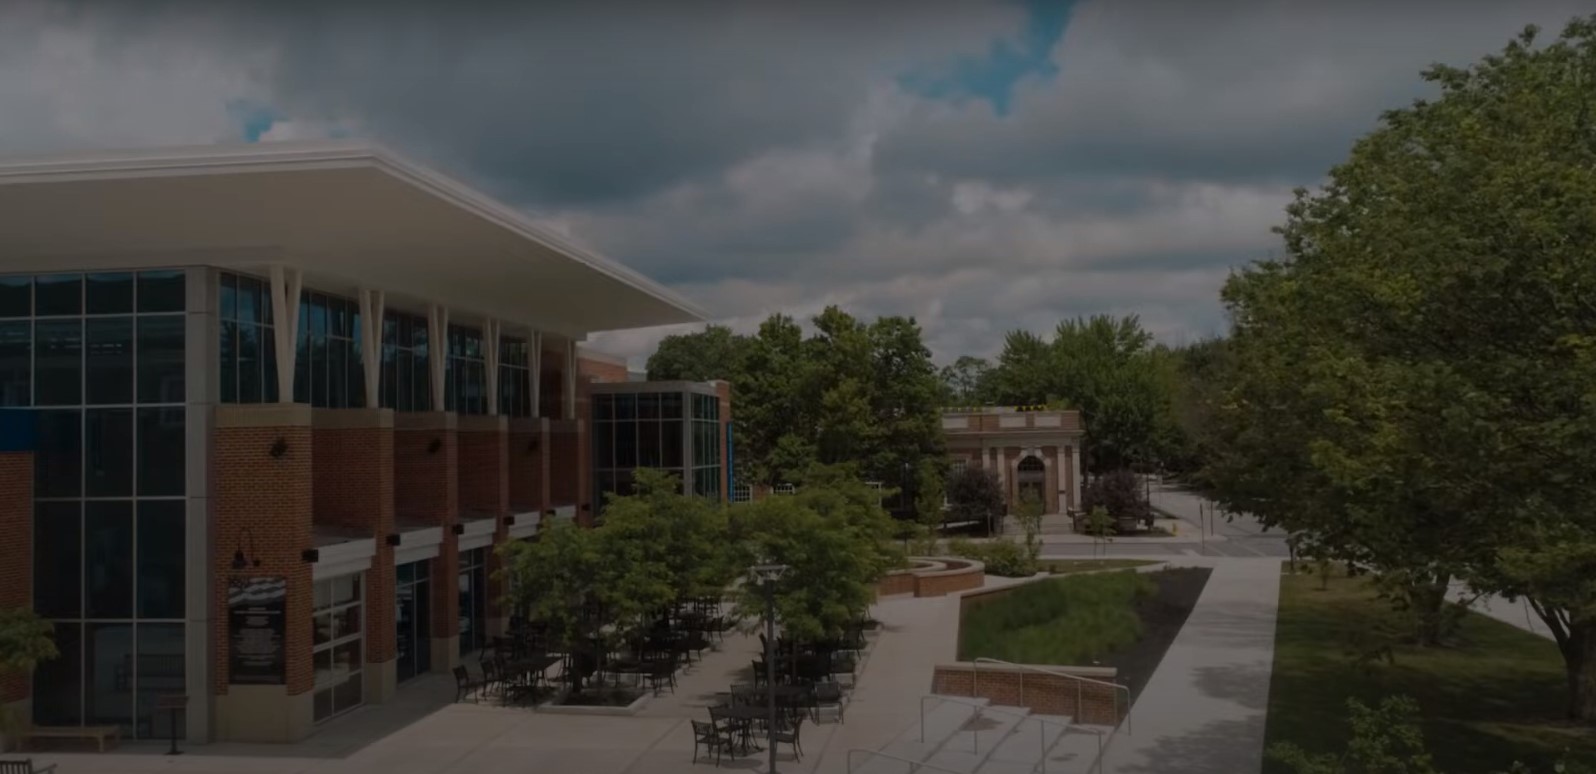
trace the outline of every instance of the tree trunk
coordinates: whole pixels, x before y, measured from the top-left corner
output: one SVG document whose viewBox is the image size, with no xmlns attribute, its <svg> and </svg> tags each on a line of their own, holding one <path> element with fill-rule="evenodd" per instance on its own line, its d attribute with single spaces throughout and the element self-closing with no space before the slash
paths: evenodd
<svg viewBox="0 0 1596 774">
<path fill-rule="evenodd" d="M 1561 646 L 1564 658 L 1569 694 L 1568 716 L 1573 720 L 1587 722 L 1596 721 L 1596 619 L 1582 619 L 1569 622 L 1567 639 Z"/>
<path fill-rule="evenodd" d="M 1443 578 L 1436 582 L 1424 583 L 1416 583 L 1409 587 L 1408 593 L 1410 608 L 1415 617 L 1416 631 L 1416 643 L 1422 647 L 1433 647 L 1439 645 L 1447 633 L 1446 618 L 1444 611 L 1449 579 Z"/>
</svg>

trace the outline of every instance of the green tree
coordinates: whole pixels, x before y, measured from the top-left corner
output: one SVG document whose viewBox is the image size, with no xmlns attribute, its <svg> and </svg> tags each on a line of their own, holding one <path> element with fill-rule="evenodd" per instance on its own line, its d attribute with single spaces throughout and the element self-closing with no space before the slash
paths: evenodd
<svg viewBox="0 0 1596 774">
<path fill-rule="evenodd" d="M 945 404 L 951 406 L 968 406 L 985 405 L 991 387 L 989 383 L 992 367 L 986 359 L 968 355 L 962 355 L 952 364 L 943 368 L 939 375 L 943 388 L 942 400 Z"/>
<path fill-rule="evenodd" d="M 1419 706 L 1410 697 L 1387 697 L 1374 709 L 1355 699 L 1347 700 L 1351 738 L 1345 750 L 1338 754 L 1312 754 L 1289 742 L 1276 743 L 1268 749 L 1267 756 L 1287 767 L 1295 774 L 1440 774 L 1426 749 L 1419 723 Z"/>
<path fill-rule="evenodd" d="M 727 380 L 736 383 L 743 375 L 743 359 L 750 345 L 749 338 L 733 333 L 727 326 L 709 325 L 702 331 L 666 336 L 648 359 L 646 369 L 650 380 L 679 380 L 694 381 Z"/>
<path fill-rule="evenodd" d="M 1596 18 L 1571 21 L 1557 41 L 1539 46 L 1532 27 L 1499 53 L 1466 68 L 1435 66 L 1425 73 L 1440 95 L 1388 113 L 1317 192 L 1299 191 L 1283 228 L 1287 257 L 1253 266 L 1230 281 L 1225 296 L 1236 324 L 1237 365 L 1223 403 L 1222 436 L 1240 441 L 1210 466 L 1223 477 L 1226 504 L 1306 531 L 1318 548 L 1396 576 L 1414 605 L 1442 622 L 1437 604 L 1446 581 L 1459 577 L 1478 590 L 1524 597 L 1548 624 L 1566 661 L 1571 717 L 1596 717 L 1596 498 L 1596 483 L 1582 473 L 1596 460 L 1596 408 L 1588 386 L 1596 381 L 1596 308 L 1585 289 L 1596 283 L 1596 167 L 1596 143 L 1589 113 L 1596 62 Z"/>
<path fill-rule="evenodd" d="M 807 472 L 806 483 L 797 496 L 769 498 L 733 507 L 738 539 L 744 542 L 753 561 L 781 563 L 789 568 L 776 587 L 776 612 L 785 632 L 796 638 L 812 640 L 839 636 L 870 607 L 876 582 L 886 571 L 902 565 L 902 554 L 891 540 L 893 522 L 877 503 L 877 493 L 852 478 L 846 469 L 819 467 Z M 762 617 L 765 603 L 762 590 L 753 584 L 742 584 L 738 612 L 749 620 Z"/>
<path fill-rule="evenodd" d="M 40 663 L 60 656 L 52 639 L 53 629 L 51 622 L 40 618 L 31 610 L 24 608 L 0 609 L 0 679 L 11 677 L 25 677 L 33 672 Z M 9 735 L 13 728 L 15 720 L 6 707 L 0 704 L 0 731 Z"/>
<path fill-rule="evenodd" d="M 1006 511 L 1002 486 L 995 472 L 977 467 L 967 467 L 948 478 L 947 493 L 950 506 L 948 520 L 954 522 L 975 522 L 985 525 L 990 532 L 995 534 Z"/>
<path fill-rule="evenodd" d="M 603 633 L 612 616 L 628 618 L 630 602 L 620 596 L 614 582 L 619 569 L 606 553 L 601 528 L 589 529 L 564 522 L 542 530 L 535 541 L 512 541 L 500 547 L 510 608 L 546 625 L 551 649 L 568 654 L 565 673 L 572 691 L 581 693 L 585 680 L 599 665 L 598 658 L 609 649 Z"/>
</svg>

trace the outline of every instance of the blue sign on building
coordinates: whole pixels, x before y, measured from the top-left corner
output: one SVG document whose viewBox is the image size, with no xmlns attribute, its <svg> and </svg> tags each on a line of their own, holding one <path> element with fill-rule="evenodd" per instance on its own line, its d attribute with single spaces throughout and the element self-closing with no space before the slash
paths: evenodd
<svg viewBox="0 0 1596 774">
<path fill-rule="evenodd" d="M 34 412 L 30 409 L 0 409 L 0 452 L 10 452 L 31 451 L 35 450 L 35 421 Z"/>
</svg>

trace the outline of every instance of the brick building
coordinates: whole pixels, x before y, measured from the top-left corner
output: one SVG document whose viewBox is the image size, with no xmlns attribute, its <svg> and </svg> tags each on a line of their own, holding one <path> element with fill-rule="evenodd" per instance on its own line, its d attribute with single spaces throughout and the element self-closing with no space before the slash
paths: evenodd
<svg viewBox="0 0 1596 774">
<path fill-rule="evenodd" d="M 1082 479 L 1080 465 L 1083 430 L 1078 411 L 1025 410 L 1015 407 L 978 407 L 943 410 L 942 427 L 951 464 L 957 469 L 969 466 L 994 471 L 1003 485 L 1005 500 L 1011 511 L 1025 490 L 1035 491 L 1048 514 L 1079 508 Z"/>
<path fill-rule="evenodd" d="M 180 733 L 193 740 L 288 741 L 361 704 L 388 701 L 415 675 L 447 670 L 507 625 L 496 599 L 494 545 L 528 537 L 549 520 L 589 520 L 594 507 L 589 383 L 625 380 L 625 363 L 578 348 L 589 332 L 695 321 L 700 313 L 648 279 L 538 229 L 517 212 L 388 152 L 358 144 L 318 143 L 106 153 L 0 164 L 0 606 L 30 606 L 54 623 L 60 655 L 31 679 L 0 684 L 0 699 L 41 725 L 119 724 L 133 737 L 164 737 L 169 720 L 152 709 L 158 695 L 190 696 Z"/>
</svg>

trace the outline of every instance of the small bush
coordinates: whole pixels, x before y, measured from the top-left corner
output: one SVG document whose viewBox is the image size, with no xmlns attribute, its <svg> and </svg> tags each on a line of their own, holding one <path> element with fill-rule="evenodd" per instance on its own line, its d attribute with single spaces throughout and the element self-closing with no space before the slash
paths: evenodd
<svg viewBox="0 0 1596 774">
<path fill-rule="evenodd" d="M 1150 525 L 1152 520 L 1150 507 L 1144 495 L 1145 489 L 1143 483 L 1136 474 L 1128 470 L 1118 470 L 1093 478 L 1082 490 L 1082 505 L 1084 510 L 1089 511 L 1099 506 L 1104 507 L 1112 519 L 1133 519 Z"/>
<path fill-rule="evenodd" d="M 954 539 L 948 543 L 948 552 L 953 555 L 982 562 L 985 566 L 985 573 L 1003 577 L 1028 577 L 1038 572 L 1038 563 L 1030 557 L 1026 549 L 1011 540 L 1003 539 L 995 540 L 985 543 L 977 543 L 964 539 Z"/>
</svg>

